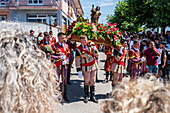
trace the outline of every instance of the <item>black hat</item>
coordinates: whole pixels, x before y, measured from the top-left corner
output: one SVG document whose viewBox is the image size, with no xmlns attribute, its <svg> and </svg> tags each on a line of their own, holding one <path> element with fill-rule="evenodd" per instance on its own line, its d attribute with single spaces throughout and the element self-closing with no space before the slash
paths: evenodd
<svg viewBox="0 0 170 113">
<path fill-rule="evenodd" d="M 36 32 L 34 30 L 30 30 L 30 34 L 32 32 Z"/>
<path fill-rule="evenodd" d="M 44 36 L 50 36 L 49 33 L 44 33 Z"/>
</svg>

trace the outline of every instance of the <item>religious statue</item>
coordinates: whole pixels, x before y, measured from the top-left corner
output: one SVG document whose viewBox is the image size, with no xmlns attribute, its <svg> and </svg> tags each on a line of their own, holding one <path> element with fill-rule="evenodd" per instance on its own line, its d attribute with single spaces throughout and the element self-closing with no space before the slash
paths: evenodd
<svg viewBox="0 0 170 113">
<path fill-rule="evenodd" d="M 99 16 L 102 14 L 98 11 L 100 11 L 100 7 L 98 5 L 95 10 L 94 5 L 92 5 L 92 8 L 91 13 L 92 11 L 91 16 L 91 22 L 93 23 L 97 23 L 98 25 L 98 22 Z"/>
</svg>

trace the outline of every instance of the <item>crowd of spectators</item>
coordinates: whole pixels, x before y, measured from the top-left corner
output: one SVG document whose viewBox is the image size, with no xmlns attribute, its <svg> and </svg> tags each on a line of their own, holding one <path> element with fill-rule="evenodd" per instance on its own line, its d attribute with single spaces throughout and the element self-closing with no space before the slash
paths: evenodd
<svg viewBox="0 0 170 113">
<path fill-rule="evenodd" d="M 144 68 L 142 74 L 144 74 L 149 73 L 154 75 L 161 80 L 163 78 L 169 78 L 170 72 L 169 74 L 170 68 L 170 31 L 166 31 L 166 33 L 162 32 L 161 34 L 156 33 L 158 32 L 151 31 L 147 31 L 146 33 L 141 31 L 138 33 L 130 33 L 124 32 L 123 37 L 123 39 L 127 40 L 128 44 L 127 50 L 129 50 L 133 47 L 134 43 L 136 40 L 140 42 L 140 46 L 139 48 L 140 52 L 140 56 L 141 58 L 144 57 L 146 58 L 146 61 L 143 67 Z"/>
<path fill-rule="evenodd" d="M 141 75 L 145 75 L 147 73 L 153 74 L 154 75 L 161 80 L 163 78 L 169 78 L 170 72 L 169 74 L 170 68 L 170 31 L 166 31 L 166 33 L 162 32 L 161 34 L 156 33 L 158 32 L 151 31 L 147 31 L 146 33 L 141 31 L 138 33 L 134 33 L 136 32 L 130 33 L 124 32 L 123 35 L 122 39 L 127 40 L 128 43 L 127 50 L 129 50 L 134 46 L 134 42 L 137 41 L 141 42 L 140 43 L 140 47 L 139 48 L 140 52 L 140 56 L 141 58 L 144 57 L 146 58 L 146 62 L 143 64 L 141 72 L 142 72 Z M 52 31 L 48 32 L 43 32 L 45 33 L 40 32 L 36 38 L 34 35 L 34 31 L 32 30 L 30 30 L 30 32 L 29 36 L 40 48 L 46 52 L 46 49 L 50 48 L 48 46 L 45 48 L 44 49 L 44 45 L 51 45 L 55 43 L 56 42 L 56 38 L 53 36 L 53 32 Z M 127 70 L 128 72 L 128 67 Z"/>
</svg>

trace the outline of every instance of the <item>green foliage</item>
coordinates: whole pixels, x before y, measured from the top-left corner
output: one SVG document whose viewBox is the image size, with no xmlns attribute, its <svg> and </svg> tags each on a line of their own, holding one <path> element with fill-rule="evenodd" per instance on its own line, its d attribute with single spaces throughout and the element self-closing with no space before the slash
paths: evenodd
<svg viewBox="0 0 170 113">
<path fill-rule="evenodd" d="M 148 28 L 165 27 L 169 25 L 170 25 L 170 4 L 169 0 L 126 0 L 122 1 L 119 1 L 115 9 L 114 15 L 107 16 L 108 23 L 109 22 L 113 23 L 115 22 L 117 23 L 119 28 L 123 31 L 138 31 L 138 28 L 143 25 L 146 25 Z"/>
<path fill-rule="evenodd" d="M 124 1 L 119 1 L 116 7 L 115 6 L 115 10 L 114 15 L 110 15 L 110 17 L 108 14 L 107 18 L 108 22 L 113 23 L 117 23 L 117 25 L 120 29 L 122 31 L 129 31 L 129 32 L 133 31 L 137 31 L 138 25 L 133 22 L 137 19 L 131 17 L 132 15 L 133 14 L 129 11 L 128 4 Z"/>
<path fill-rule="evenodd" d="M 93 28 L 92 24 L 84 22 L 79 22 L 75 23 L 75 25 L 71 34 L 75 34 L 78 35 L 79 38 L 81 35 L 86 35 L 88 39 L 89 40 L 94 39 L 92 38 L 96 37 L 96 33 L 92 30 Z"/>
</svg>

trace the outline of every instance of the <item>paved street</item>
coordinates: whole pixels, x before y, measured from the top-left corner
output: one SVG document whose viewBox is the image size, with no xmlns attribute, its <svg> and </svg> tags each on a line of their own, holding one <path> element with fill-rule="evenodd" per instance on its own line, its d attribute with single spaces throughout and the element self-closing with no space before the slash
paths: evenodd
<svg viewBox="0 0 170 113">
<path fill-rule="evenodd" d="M 111 82 L 104 84 L 103 85 L 102 80 L 104 80 L 105 76 L 104 68 L 105 54 L 101 52 L 99 58 L 99 75 L 98 77 L 100 81 L 99 83 L 96 83 L 96 98 L 99 99 L 99 103 L 97 104 L 94 103 L 89 101 L 86 105 L 83 101 L 83 98 L 84 95 L 83 90 L 84 92 L 83 86 L 83 78 L 78 78 L 75 66 L 74 64 L 72 70 L 71 82 L 72 84 L 68 86 L 68 95 L 70 102 L 68 103 L 64 103 L 64 105 L 59 104 L 59 113 L 101 113 L 100 107 L 100 103 L 106 98 L 105 95 L 107 93 L 111 91 Z"/>
</svg>

